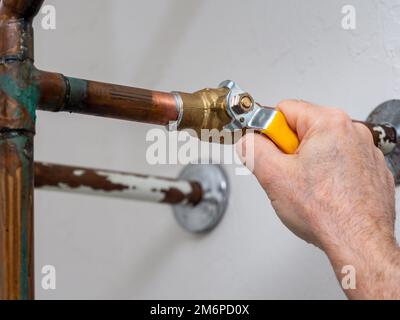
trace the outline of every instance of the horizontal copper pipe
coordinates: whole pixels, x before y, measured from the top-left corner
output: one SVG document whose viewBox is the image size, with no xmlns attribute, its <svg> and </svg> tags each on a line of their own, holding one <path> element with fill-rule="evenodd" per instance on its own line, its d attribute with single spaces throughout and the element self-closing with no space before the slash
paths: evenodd
<svg viewBox="0 0 400 320">
<path fill-rule="evenodd" d="M 47 72 L 38 71 L 37 78 L 41 92 L 39 103 L 39 110 L 43 110 L 57 112 L 61 111 L 105 117 L 161 125 L 166 125 L 178 119 L 179 112 L 174 94 L 118 85 L 66 77 L 60 74 Z"/>
<path fill-rule="evenodd" d="M 77 193 L 112 197 L 173 204 L 197 205 L 202 199 L 203 193 L 202 186 L 197 182 L 191 181 L 187 181 L 129 173 L 60 165 L 35 162 L 35 188 L 39 189 Z"/>
<path fill-rule="evenodd" d="M 174 94 L 85 80 L 67 77 L 60 74 L 33 70 L 34 80 L 38 85 L 40 90 L 39 109 L 56 112 L 63 111 L 127 120 L 160 125 L 167 125 L 178 120 L 180 107 Z M 221 130 L 230 120 L 225 110 L 225 100 L 227 92 L 221 89 L 205 89 L 191 94 L 179 93 L 183 106 L 183 113 L 179 129 L 185 129 L 189 128 L 195 130 L 200 137 L 200 129 L 216 129 Z M 354 121 L 365 124 L 371 131 L 375 145 L 387 154 L 393 151 L 397 143 L 397 134 L 396 129 L 389 125 Z M 269 109 L 273 108 L 263 107 Z"/>
</svg>

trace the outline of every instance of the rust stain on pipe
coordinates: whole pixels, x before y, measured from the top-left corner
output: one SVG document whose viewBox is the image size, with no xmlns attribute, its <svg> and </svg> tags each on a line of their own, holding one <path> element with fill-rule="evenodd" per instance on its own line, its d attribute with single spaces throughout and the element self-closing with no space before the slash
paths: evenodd
<svg viewBox="0 0 400 320">
<path fill-rule="evenodd" d="M 397 130 L 389 124 L 375 124 L 364 122 L 355 121 L 364 124 L 370 131 L 373 137 L 374 143 L 385 155 L 391 153 L 395 148 L 397 144 L 398 136 Z"/>
<path fill-rule="evenodd" d="M 32 23 L 44 0 L 0 0 L 0 299 L 32 299 L 34 290 L 33 261 L 33 139 L 35 128 L 36 109 L 58 112 L 63 111 L 162 125 L 181 119 L 179 129 L 221 129 L 231 120 L 226 112 L 225 97 L 227 93 L 225 89 L 206 89 L 191 94 L 181 93 L 179 102 L 175 94 L 66 77 L 62 74 L 40 71 L 34 67 L 34 41 Z M 168 179 L 80 168 L 71 168 L 56 166 L 43 167 L 39 164 L 36 168 L 38 189 L 50 186 L 75 190 L 89 189 L 99 193 L 127 195 L 172 204 L 183 203 L 195 205 L 202 199 L 202 188 L 198 182 L 180 181 Z M 385 152 L 391 152 L 396 144 L 397 134 L 395 128 L 385 125 L 366 124 L 371 130 L 375 144 Z M 135 184 L 138 180 L 147 186 Z M 150 190 L 145 189 L 153 184 L 154 188 Z M 126 183 L 125 178 L 130 178 L 131 183 Z"/>
<path fill-rule="evenodd" d="M 181 204 L 196 205 L 201 201 L 203 193 L 202 187 L 198 182 L 190 181 L 179 181 L 174 179 L 113 171 L 42 163 L 38 162 L 35 165 L 35 188 L 40 189 L 46 189 L 64 191 L 71 191 L 77 193 L 86 193 L 102 195 L 108 195 L 114 197 L 137 199 L 172 204 Z"/>
<path fill-rule="evenodd" d="M 184 194 L 181 190 L 174 188 L 173 187 L 168 189 L 161 189 L 161 193 L 162 191 L 165 195 L 165 199 L 164 197 L 163 203 L 176 204 L 184 203 L 185 201 L 189 204 L 193 205 L 197 205 L 202 199 L 203 191 L 201 185 L 197 182 L 189 182 L 191 186 L 192 191 L 188 194 Z"/>
<path fill-rule="evenodd" d="M 96 170 L 83 168 L 40 163 L 35 163 L 35 188 L 54 187 L 59 187 L 61 183 L 72 189 L 75 189 L 86 186 L 91 188 L 94 190 L 101 190 L 106 192 L 113 191 L 120 191 L 128 189 L 130 188 L 126 185 L 113 183 L 107 179 L 107 177 L 99 175 Z"/>
</svg>

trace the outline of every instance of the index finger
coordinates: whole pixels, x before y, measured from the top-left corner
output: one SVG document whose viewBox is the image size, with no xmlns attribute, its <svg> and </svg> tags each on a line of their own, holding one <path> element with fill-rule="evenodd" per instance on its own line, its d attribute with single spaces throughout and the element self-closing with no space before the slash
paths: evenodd
<svg viewBox="0 0 400 320">
<path fill-rule="evenodd" d="M 283 113 L 288 123 L 292 130 L 296 132 L 300 140 L 303 138 L 306 133 L 311 127 L 315 122 L 317 118 L 321 115 L 322 107 L 313 104 L 302 100 L 284 100 L 277 105 L 276 109 Z"/>
</svg>

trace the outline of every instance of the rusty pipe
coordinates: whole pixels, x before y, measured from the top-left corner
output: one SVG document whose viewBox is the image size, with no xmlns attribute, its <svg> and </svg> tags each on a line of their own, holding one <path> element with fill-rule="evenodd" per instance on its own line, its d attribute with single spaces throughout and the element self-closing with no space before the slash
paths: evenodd
<svg viewBox="0 0 400 320">
<path fill-rule="evenodd" d="M 106 170 L 93 169 L 35 162 L 35 188 L 38 190 L 45 190 L 69 192 L 83 194 L 138 200 L 171 204 L 175 205 L 182 204 L 194 206 L 202 200 L 203 192 L 202 187 L 198 181 L 188 181 L 129 173 Z"/>
<path fill-rule="evenodd" d="M 214 165 L 188 165 L 180 173 L 177 179 L 159 177 L 113 171 L 84 168 L 42 163 L 38 162 L 35 166 L 35 186 L 37 190 L 47 190 L 126 199 L 146 201 L 152 203 L 170 204 L 176 220 L 180 226 L 189 232 L 198 234 L 208 232 L 215 228 L 220 222 L 226 211 L 229 199 L 229 180 L 222 167 Z"/>
</svg>

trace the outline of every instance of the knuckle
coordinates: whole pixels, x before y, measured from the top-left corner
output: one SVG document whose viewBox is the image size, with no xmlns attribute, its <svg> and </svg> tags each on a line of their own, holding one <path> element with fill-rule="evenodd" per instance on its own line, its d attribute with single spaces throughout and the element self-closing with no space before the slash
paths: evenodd
<svg viewBox="0 0 400 320">
<path fill-rule="evenodd" d="M 296 100 L 284 99 L 286 100 L 282 100 L 277 104 L 277 108 L 280 109 L 284 109 L 292 106 L 294 106 L 292 105 L 296 103 Z"/>
<path fill-rule="evenodd" d="M 354 126 L 358 132 L 363 141 L 364 141 L 372 145 L 373 145 L 374 140 L 370 129 L 365 125 L 360 123 L 355 123 Z"/>
<path fill-rule="evenodd" d="M 326 113 L 325 116 L 326 121 L 330 124 L 329 128 L 333 127 L 339 129 L 347 129 L 352 122 L 352 121 L 350 117 L 347 113 L 342 110 L 334 108 L 329 108 Z"/>
<path fill-rule="evenodd" d="M 303 100 L 298 100 L 298 105 L 306 110 L 311 110 L 316 106 L 313 103 Z"/>
<path fill-rule="evenodd" d="M 356 124 L 359 129 L 359 131 L 362 135 L 362 136 L 366 137 L 370 140 L 372 141 L 372 135 L 371 131 L 366 125 L 362 124 Z"/>
<path fill-rule="evenodd" d="M 328 115 L 333 119 L 331 120 L 335 120 L 339 122 L 347 122 L 351 121 L 351 120 L 348 114 L 344 111 L 340 109 L 334 108 L 329 108 L 328 111 Z"/>
<path fill-rule="evenodd" d="M 283 110 L 287 108 L 309 108 L 313 105 L 312 104 L 303 100 L 290 99 L 286 99 L 281 101 L 280 101 L 277 106 L 277 108 Z"/>
</svg>

